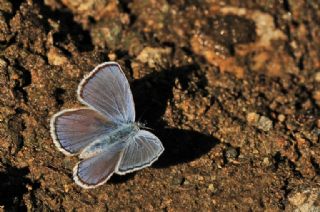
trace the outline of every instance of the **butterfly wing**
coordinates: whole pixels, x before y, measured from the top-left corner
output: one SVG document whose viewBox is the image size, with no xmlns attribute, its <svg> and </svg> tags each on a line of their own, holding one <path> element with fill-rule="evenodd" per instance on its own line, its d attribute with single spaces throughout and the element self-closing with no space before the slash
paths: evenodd
<svg viewBox="0 0 320 212">
<path fill-rule="evenodd" d="M 118 124 L 134 122 L 135 118 L 135 112 L 133 99 L 129 84 L 127 80 L 125 75 L 118 64 L 114 62 L 108 62 L 99 65 L 82 80 L 78 88 L 78 97 L 81 102 L 98 111 L 102 114 L 108 119 Z"/>
<path fill-rule="evenodd" d="M 116 173 L 119 174 L 124 174 L 138 170 L 149 166 L 158 159 L 158 157 L 163 153 L 164 149 L 160 140 L 153 134 L 149 132 L 144 130 L 140 130 L 135 136 L 128 141 L 129 143 L 125 148 L 123 154 L 120 164 Z"/>
<path fill-rule="evenodd" d="M 104 151 L 95 156 L 81 161 L 74 167 L 73 176 L 74 179 L 77 184 L 84 188 L 93 188 L 103 184 L 110 178 L 117 168 L 119 164 L 122 155 L 123 147 L 123 143 L 117 143 L 104 150 Z"/>
<path fill-rule="evenodd" d="M 100 137 L 112 131 L 116 128 L 116 125 L 108 121 L 102 115 L 95 111 L 91 109 L 87 108 L 82 108 L 78 109 L 74 109 L 64 110 L 56 114 L 52 117 L 50 125 L 51 135 L 55 144 L 59 150 L 68 155 L 72 155 L 78 153 L 88 145 Z"/>
</svg>

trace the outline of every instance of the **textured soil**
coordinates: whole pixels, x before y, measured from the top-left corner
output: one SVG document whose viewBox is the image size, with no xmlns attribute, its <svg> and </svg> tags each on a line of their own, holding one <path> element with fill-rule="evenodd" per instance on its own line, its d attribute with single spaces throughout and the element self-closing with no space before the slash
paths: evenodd
<svg viewBox="0 0 320 212">
<path fill-rule="evenodd" d="M 23 210 L 137 211 L 320 211 L 320 4 L 318 0 L 302 1 L 287 0 L 271 1 L 210 0 L 200 1 L 180 0 L 176 1 L 78 0 L 0 0 L 0 210 Z M 95 66 L 104 61 L 117 61 L 123 68 L 133 91 L 138 119 L 152 128 L 154 133 L 162 140 L 165 151 L 156 163 L 150 167 L 124 176 L 114 176 L 105 185 L 86 191 L 72 181 L 72 169 L 78 158 L 64 156 L 53 144 L 49 131 L 50 117 L 61 109 L 77 107 L 76 89 L 83 76 L 91 71 Z"/>
</svg>

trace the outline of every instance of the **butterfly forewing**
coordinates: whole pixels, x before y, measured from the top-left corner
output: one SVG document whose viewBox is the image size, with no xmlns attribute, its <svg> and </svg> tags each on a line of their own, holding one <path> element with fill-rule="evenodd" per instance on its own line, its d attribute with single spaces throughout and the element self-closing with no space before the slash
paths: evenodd
<svg viewBox="0 0 320 212">
<path fill-rule="evenodd" d="M 151 165 L 155 161 L 156 161 L 163 151 L 164 149 L 161 142 L 155 135 L 150 132 L 144 130 L 140 130 L 136 135 L 129 140 L 127 145 L 124 150 L 124 151 L 119 167 L 117 171 L 118 174 L 123 174 L 135 171 Z"/>
<path fill-rule="evenodd" d="M 56 145 L 60 150 L 66 154 L 77 154 L 88 145 L 100 137 L 105 135 L 109 133 L 115 129 L 116 125 L 108 121 L 101 115 L 97 112 L 91 109 L 87 108 L 82 108 L 78 109 L 64 110 L 56 114 L 51 120 L 51 134 Z"/>
<path fill-rule="evenodd" d="M 108 63 L 104 63 L 98 66 L 87 76 L 83 79 L 79 86 L 78 91 L 78 96 L 81 101 L 88 106 L 93 108 L 103 114 L 107 119 L 112 121 L 117 124 L 128 123 L 134 122 L 135 118 L 135 112 L 133 99 L 129 84 L 123 72 L 120 67 L 117 63 L 110 62 Z"/>
</svg>

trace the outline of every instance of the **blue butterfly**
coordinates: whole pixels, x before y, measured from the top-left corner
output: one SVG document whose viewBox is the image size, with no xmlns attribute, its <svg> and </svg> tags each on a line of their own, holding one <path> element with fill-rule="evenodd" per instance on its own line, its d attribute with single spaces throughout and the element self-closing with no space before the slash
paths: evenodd
<svg viewBox="0 0 320 212">
<path fill-rule="evenodd" d="M 81 159 L 74 168 L 73 173 L 73 177 L 76 183 L 84 188 L 93 188 L 103 184 L 115 173 L 121 175 L 135 171 L 149 166 L 158 159 L 164 150 L 162 143 L 155 135 L 148 131 L 140 129 L 140 124 L 135 122 L 135 111 L 132 93 L 128 82 L 119 64 L 114 62 L 106 62 L 99 65 L 84 78 L 79 85 L 77 92 L 79 101 L 88 107 L 63 110 L 55 114 L 52 118 L 50 124 L 51 135 L 55 144 L 60 151 L 67 155 L 77 155 Z"/>
</svg>

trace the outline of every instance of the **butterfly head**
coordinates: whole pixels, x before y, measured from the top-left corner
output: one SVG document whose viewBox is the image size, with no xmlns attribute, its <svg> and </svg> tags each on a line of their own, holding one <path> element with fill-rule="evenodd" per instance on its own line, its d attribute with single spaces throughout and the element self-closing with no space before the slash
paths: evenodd
<svg viewBox="0 0 320 212">
<path fill-rule="evenodd" d="M 153 130 L 153 129 L 146 126 L 146 123 L 138 122 L 136 123 L 139 128 L 142 129 Z"/>
</svg>

